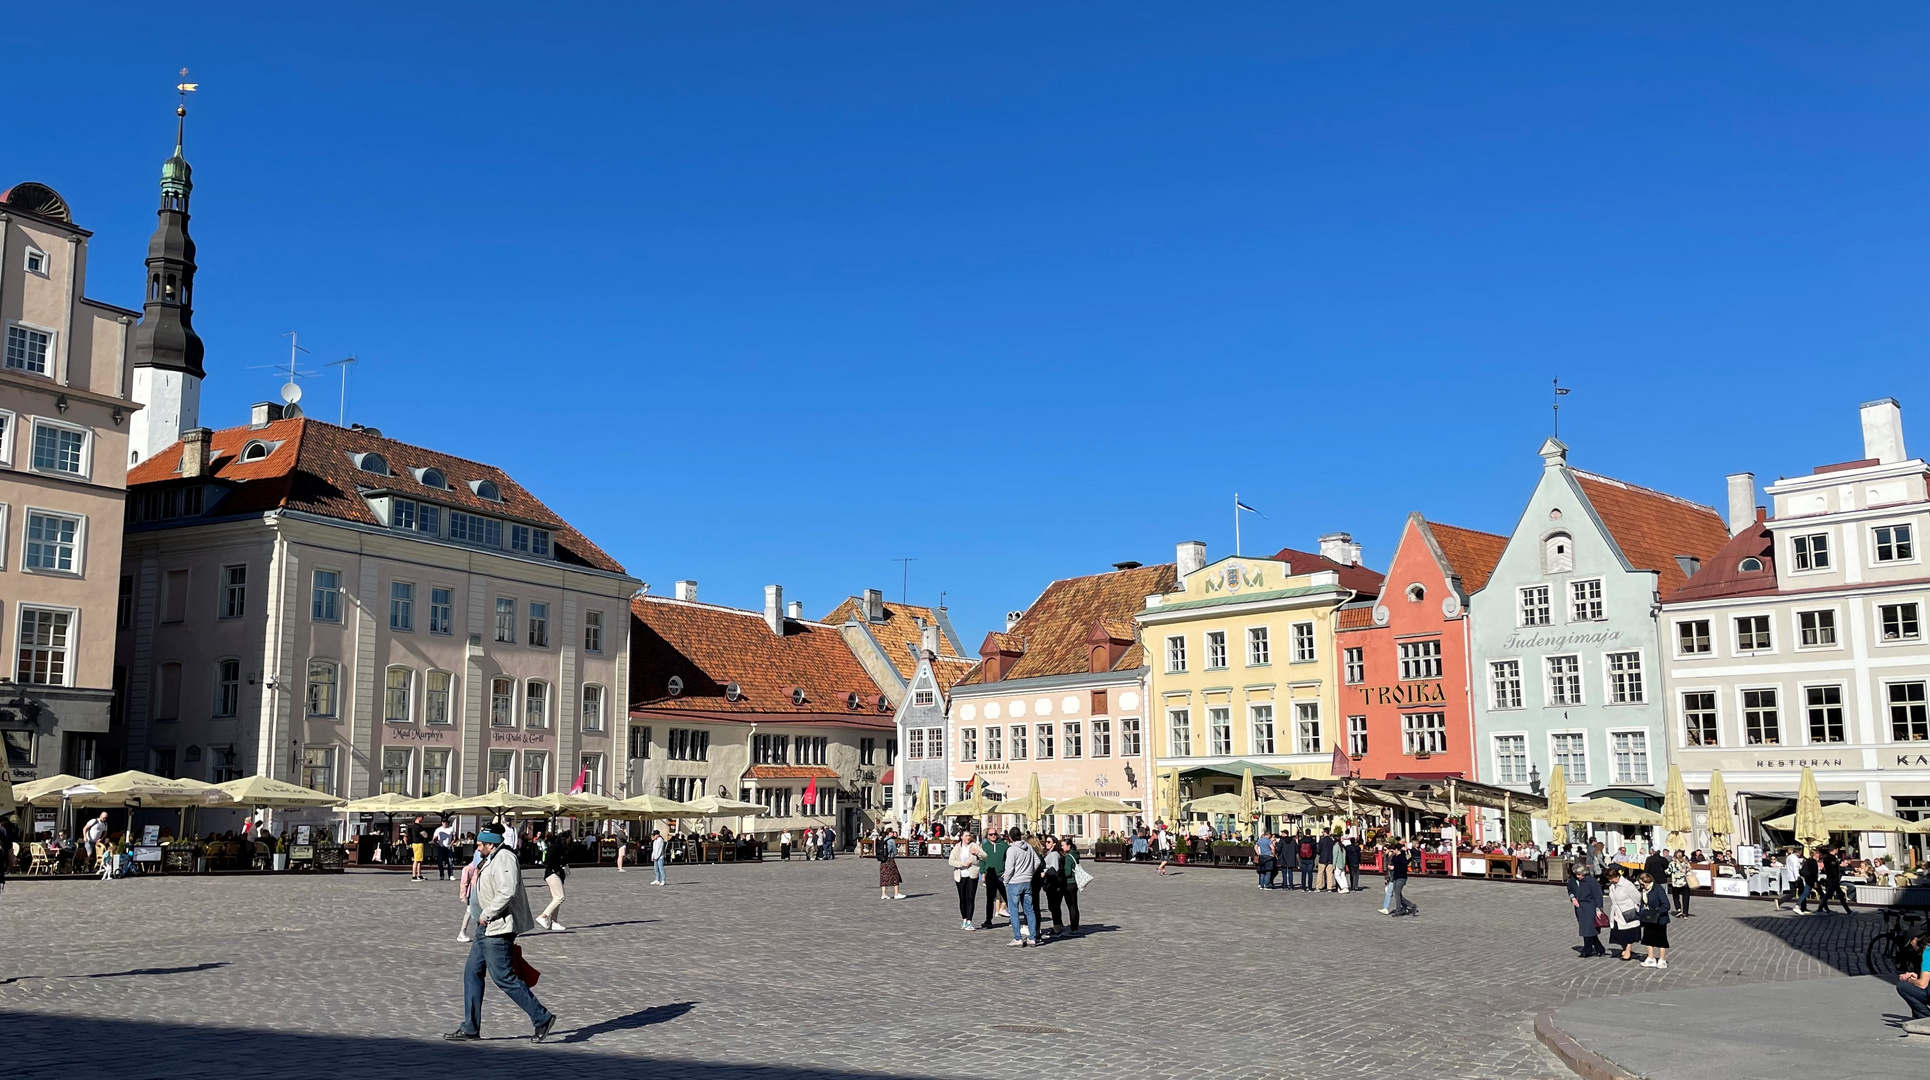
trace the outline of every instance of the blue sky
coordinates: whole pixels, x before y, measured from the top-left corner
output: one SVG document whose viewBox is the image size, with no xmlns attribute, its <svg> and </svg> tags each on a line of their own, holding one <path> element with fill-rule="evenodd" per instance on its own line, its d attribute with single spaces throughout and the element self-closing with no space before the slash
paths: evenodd
<svg viewBox="0 0 1930 1080">
<path fill-rule="evenodd" d="M 1928 453 L 1930 8 L 1919 5 L 1343 5 L 651 3 L 531 14 L 529 5 L 341 5 L 294 15 L 204 4 L 174 22 L 150 5 L 57 7 L 38 14 L 41 48 L 14 50 L 4 176 L 51 183 L 94 233 L 90 294 L 135 305 L 179 66 L 201 82 L 188 129 L 200 271 L 195 323 L 209 346 L 203 421 L 222 427 L 273 393 L 286 330 L 300 330 L 312 367 L 354 352 L 349 419 L 505 467 L 657 589 L 696 577 L 706 599 L 755 607 L 772 581 L 816 615 L 868 585 L 898 596 L 904 555 L 914 601 L 947 599 L 969 645 L 1053 578 L 1168 558 L 1183 538 L 1229 552 L 1233 491 L 1269 515 L 1246 526 L 1249 553 L 1350 529 L 1383 566 L 1406 513 L 1505 533 L 1533 485 L 1554 377 L 1571 386 L 1561 424 L 1578 466 L 1719 505 L 1724 473 L 1792 474 L 1859 455 L 1857 403 L 1898 396 L 1914 452 Z M 333 373 L 308 385 L 313 415 L 335 416 Z"/>
</svg>

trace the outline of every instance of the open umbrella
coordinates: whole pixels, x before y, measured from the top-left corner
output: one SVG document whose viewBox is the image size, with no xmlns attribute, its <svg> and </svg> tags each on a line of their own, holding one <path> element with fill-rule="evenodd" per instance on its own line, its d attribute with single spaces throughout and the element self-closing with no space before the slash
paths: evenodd
<svg viewBox="0 0 1930 1080">
<path fill-rule="evenodd" d="M 1826 833 L 1845 832 L 1911 832 L 1917 824 L 1851 803 L 1839 803 L 1820 807 L 1818 815 Z M 1768 820 L 1764 824 L 1777 829 L 1794 829 L 1801 816 L 1800 806 L 1797 813 Z M 1823 839 L 1805 843 L 1822 843 Z"/>
<path fill-rule="evenodd" d="M 1201 813 L 1237 815 L 1243 811 L 1244 801 L 1239 793 L 1224 792 L 1184 802 L 1185 811 Z"/>
<path fill-rule="evenodd" d="M 1572 819 L 1569 812 L 1564 767 L 1556 764 L 1551 771 L 1547 792 L 1548 807 L 1544 815 L 1557 841 L 1565 844 Z"/>
<path fill-rule="evenodd" d="M 718 817 L 754 817 L 766 813 L 766 809 L 763 805 L 715 796 L 705 796 L 688 802 L 689 816 Z"/>
<path fill-rule="evenodd" d="M 921 777 L 919 783 L 919 793 L 912 820 L 917 824 L 929 824 L 931 817 L 931 794 L 929 778 Z"/>
<path fill-rule="evenodd" d="M 1053 812 L 1063 815 L 1102 814 L 1123 815 L 1135 815 L 1140 813 L 1140 809 L 1124 802 L 1101 796 L 1083 795 L 1055 803 Z"/>
<path fill-rule="evenodd" d="M 1607 798 L 1596 798 L 1578 802 L 1564 803 L 1564 809 L 1572 821 L 1638 826 L 1654 826 L 1662 824 L 1662 814 L 1616 800 Z M 1554 808 L 1536 811 L 1532 816 L 1546 819 Z"/>
<path fill-rule="evenodd" d="M 307 787 L 261 775 L 254 775 L 214 785 L 214 790 L 218 791 L 230 802 L 239 806 L 274 809 L 320 808 L 341 806 L 346 800 Z"/>
<path fill-rule="evenodd" d="M 1691 833 L 1693 826 L 1688 796 L 1679 766 L 1671 763 L 1662 811 L 1662 825 L 1669 833 L 1668 846 L 1673 849 L 1682 849 L 1689 845 L 1682 837 Z"/>
<path fill-rule="evenodd" d="M 624 812 L 621 816 L 648 819 L 658 819 L 685 816 L 699 816 L 698 812 L 690 805 L 653 794 L 645 794 L 623 800 L 618 804 Z"/>
<path fill-rule="evenodd" d="M 58 774 L 53 776 L 11 785 L 12 798 L 19 805 L 55 806 L 61 802 L 63 791 L 69 787 L 89 783 L 85 779 L 67 774 Z"/>
<path fill-rule="evenodd" d="M 615 800 L 591 794 L 572 794 L 553 792 L 545 795 L 534 797 L 532 801 L 539 805 L 540 811 L 552 816 L 591 818 L 622 815 Z"/>
<path fill-rule="evenodd" d="M 422 809 L 412 797 L 399 793 L 384 793 L 379 795 L 350 801 L 338 807 L 343 813 L 400 813 Z M 464 805 L 470 805 L 474 800 L 466 800 Z"/>
<path fill-rule="evenodd" d="M 1711 850 L 1726 851 L 1731 847 L 1731 838 L 1736 828 L 1724 782 L 1719 770 L 1712 770 L 1707 800 L 1707 828 L 1710 835 Z"/>
<path fill-rule="evenodd" d="M 1798 844 L 1807 849 L 1823 844 L 1828 840 L 1828 831 L 1812 770 L 1806 766 L 1801 772 L 1796 807 L 1791 823 Z"/>
<path fill-rule="evenodd" d="M 138 800 L 143 807 L 182 807 L 215 804 L 225 801 L 219 794 L 212 794 L 214 786 L 197 780 L 172 778 L 131 770 L 67 787 L 63 793 L 72 805 L 79 807 L 119 807 Z"/>
<path fill-rule="evenodd" d="M 499 778 L 496 790 L 475 796 L 463 798 L 458 805 L 449 809 L 461 813 L 492 814 L 502 816 L 535 815 L 548 812 L 546 806 L 536 798 L 517 795 L 509 792 L 507 778 Z M 398 810 L 413 810 L 422 808 L 414 805 L 405 805 L 394 808 Z"/>
</svg>

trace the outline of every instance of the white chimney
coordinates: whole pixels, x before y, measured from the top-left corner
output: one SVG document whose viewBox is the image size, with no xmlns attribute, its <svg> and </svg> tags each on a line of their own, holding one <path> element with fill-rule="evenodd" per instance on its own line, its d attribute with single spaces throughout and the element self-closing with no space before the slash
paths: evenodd
<svg viewBox="0 0 1930 1080">
<path fill-rule="evenodd" d="M 1201 569 L 1206 565 L 1206 544 L 1202 541 L 1187 541 L 1177 544 L 1177 553 L 1178 573 L 1182 578 L 1188 574 Z"/>
<path fill-rule="evenodd" d="M 1006 633 L 1013 631 L 1023 615 L 1023 611 L 1011 611 L 1006 613 L 1005 626 Z"/>
<path fill-rule="evenodd" d="M 788 617 L 794 620 L 804 620 L 803 607 L 802 602 L 794 600 L 789 602 L 787 609 Z"/>
<path fill-rule="evenodd" d="M 863 607 L 866 620 L 870 622 L 882 622 L 885 618 L 885 612 L 882 591 L 877 589 L 865 589 L 863 597 Z"/>
<path fill-rule="evenodd" d="M 1361 547 L 1353 541 L 1351 535 L 1345 532 L 1337 532 L 1321 536 L 1318 541 L 1321 555 L 1326 559 L 1345 566 L 1354 566 L 1358 561 Z"/>
<path fill-rule="evenodd" d="M 694 580 L 685 579 L 676 581 L 674 595 L 677 600 L 696 602 L 698 593 L 698 583 Z"/>
<path fill-rule="evenodd" d="M 1728 475 L 1727 480 L 1728 529 L 1731 536 L 1738 535 L 1756 523 L 1755 506 L 1755 489 L 1753 473 L 1744 472 Z"/>
<path fill-rule="evenodd" d="M 283 418 L 283 404 L 274 402 L 258 402 L 251 405 L 251 428 L 258 429 Z"/>
<path fill-rule="evenodd" d="M 783 594 L 782 585 L 767 585 L 765 589 L 764 618 L 773 633 L 778 636 L 784 636 Z"/>
<path fill-rule="evenodd" d="M 934 622 L 924 624 L 921 628 L 921 645 L 924 651 L 935 656 L 941 652 L 941 635 L 939 626 Z"/>
<path fill-rule="evenodd" d="M 1884 398 L 1862 404 L 1860 411 L 1865 459 L 1874 459 L 1881 464 L 1893 464 L 1906 460 L 1899 403 L 1893 398 Z"/>
</svg>

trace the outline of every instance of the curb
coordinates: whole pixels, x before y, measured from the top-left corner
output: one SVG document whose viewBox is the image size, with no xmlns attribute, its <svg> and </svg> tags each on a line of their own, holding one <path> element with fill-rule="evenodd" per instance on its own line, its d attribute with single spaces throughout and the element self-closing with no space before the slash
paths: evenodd
<svg viewBox="0 0 1930 1080">
<path fill-rule="evenodd" d="M 1642 1080 L 1633 1074 L 1627 1072 L 1607 1059 L 1585 1048 L 1557 1026 L 1553 1019 L 1553 1008 L 1536 1013 L 1533 1026 L 1536 1037 L 1576 1074 L 1588 1080 Z"/>
</svg>

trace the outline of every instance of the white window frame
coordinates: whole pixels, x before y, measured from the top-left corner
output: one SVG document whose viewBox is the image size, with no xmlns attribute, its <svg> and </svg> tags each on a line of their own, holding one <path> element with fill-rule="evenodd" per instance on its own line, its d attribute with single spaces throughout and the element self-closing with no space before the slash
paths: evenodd
<svg viewBox="0 0 1930 1080">
<path fill-rule="evenodd" d="M 303 693 L 303 717 L 338 718 L 341 713 L 341 680 L 342 664 L 329 657 L 316 656 L 309 658 L 304 668 Z M 317 712 L 312 709 L 314 699 L 310 688 L 315 684 L 313 668 L 318 664 L 327 666 L 333 675 L 328 684 L 330 691 L 329 712 Z"/>
<path fill-rule="evenodd" d="M 1343 681 L 1345 685 L 1363 685 L 1365 680 L 1364 646 L 1343 647 Z"/>
<path fill-rule="evenodd" d="M 584 640 L 583 650 L 587 653 L 599 654 L 603 653 L 604 613 L 599 609 L 590 609 L 583 612 Z"/>
<path fill-rule="evenodd" d="M 237 564 L 225 564 L 220 567 L 220 602 L 216 618 L 223 620 L 244 618 L 247 613 L 247 563 Z M 241 571 L 241 579 L 238 584 L 232 579 L 235 570 Z"/>
<path fill-rule="evenodd" d="M 1324 746 L 1324 719 L 1319 702 L 1292 702 L 1294 747 L 1297 753 L 1307 754 L 1328 752 Z M 1308 749 L 1308 724 L 1312 726 L 1312 749 Z"/>
<path fill-rule="evenodd" d="M 457 683 L 454 673 L 445 669 L 431 668 L 424 671 L 423 676 L 422 715 L 425 723 L 439 727 L 453 724 L 456 715 Z M 448 680 L 442 693 L 445 697 L 442 719 L 437 719 L 430 705 L 431 695 L 436 693 L 431 684 L 436 675 Z"/>
<path fill-rule="evenodd" d="M 513 677 L 499 675 L 490 677 L 487 689 L 488 726 L 493 729 L 511 730 L 518 728 L 518 683 Z M 498 694 L 498 686 L 507 683 L 507 693 Z"/>
<path fill-rule="evenodd" d="M 1246 628 L 1247 650 L 1247 666 L 1271 666 L 1270 631 L 1268 626 L 1263 625 Z"/>
<path fill-rule="evenodd" d="M 1203 636 L 1204 646 L 1203 671 L 1213 671 L 1226 670 L 1229 666 L 1230 660 L 1227 642 L 1227 632 L 1224 628 L 1205 631 Z M 1215 664 L 1215 651 L 1217 645 L 1219 662 Z"/>
<path fill-rule="evenodd" d="M 581 730 L 588 732 L 603 732 L 606 728 L 607 720 L 604 714 L 608 695 L 602 684 L 586 683 L 582 687 L 579 697 L 578 713 Z M 594 715 L 589 707 L 594 700 Z"/>
<path fill-rule="evenodd" d="M 1233 756 L 1233 740 L 1231 718 L 1231 705 L 1219 706 L 1208 705 L 1206 728 L 1209 756 Z M 1224 717 L 1224 724 L 1216 724 L 1216 713 Z M 1220 736 L 1224 732 L 1224 750 Z"/>
<path fill-rule="evenodd" d="M 1499 658 L 1488 661 L 1488 686 L 1491 711 L 1512 711 L 1525 708 L 1525 685 L 1522 674 L 1523 663 L 1520 658 Z M 1512 665 L 1511 679 L 1514 699 L 1511 703 L 1502 701 L 1500 693 L 1502 677 L 1497 674 L 1496 667 L 1504 664 Z"/>
<path fill-rule="evenodd" d="M 1446 711 L 1437 709 L 1405 711 L 1401 713 L 1403 754 L 1409 756 L 1417 756 L 1424 752 L 1430 755 L 1446 753 L 1448 748 Z M 1439 718 L 1441 722 L 1438 728 L 1431 726 L 1416 728 L 1415 721 L 1425 717 Z M 1422 741 L 1432 743 L 1438 734 L 1438 748 L 1419 746 Z"/>
<path fill-rule="evenodd" d="M 1912 598 L 1885 598 L 1874 601 L 1870 605 L 1872 620 L 1872 644 L 1878 648 L 1891 648 L 1921 646 L 1925 640 L 1923 627 L 1924 605 L 1920 599 Z M 1899 609 L 1899 623 L 1900 627 L 1902 608 L 1912 609 L 1912 620 L 1917 628 L 1913 636 L 1902 636 L 1892 639 L 1885 636 L 1884 610 L 1887 606 Z"/>
<path fill-rule="evenodd" d="M 310 579 L 310 602 L 309 606 L 311 622 L 317 622 L 339 625 L 343 624 L 342 611 L 342 584 L 343 571 L 338 568 L 324 567 L 316 567 L 311 570 Z M 330 596 L 328 605 L 332 610 L 332 617 L 318 617 L 315 613 L 315 600 L 324 595 Z M 316 575 L 324 572 L 334 574 L 336 583 L 333 588 L 323 589 L 318 583 Z"/>
<path fill-rule="evenodd" d="M 1399 681 L 1417 681 L 1442 678 L 1444 669 L 1441 639 L 1437 637 L 1397 642 L 1397 656 L 1399 664 Z"/>
<path fill-rule="evenodd" d="M 1641 706 L 1649 703 L 1646 678 L 1647 672 L 1646 658 L 1640 649 L 1630 650 L 1617 650 L 1601 654 L 1601 670 L 1603 686 L 1603 704 L 1610 706 Z M 1617 698 L 1615 682 L 1617 673 L 1614 669 L 1614 657 L 1633 656 L 1635 667 L 1633 673 L 1636 677 L 1635 697 Z"/>
<path fill-rule="evenodd" d="M 1792 745 L 1788 737 L 1787 712 L 1787 701 L 1782 692 L 1784 688 L 1779 684 L 1759 684 L 1755 685 L 1736 685 L 1733 690 L 1737 711 L 1739 745 L 1743 748 Z M 1750 737 L 1746 694 L 1766 692 L 1775 694 L 1776 742 L 1751 742 Z"/>
<path fill-rule="evenodd" d="M 48 279 L 51 275 L 51 258 L 47 252 L 30 243 L 24 246 L 22 262 L 23 272 Z M 34 264 L 37 258 L 40 263 L 37 269 Z"/>
<path fill-rule="evenodd" d="M 1797 652 L 1814 651 L 1839 651 L 1844 647 L 1842 638 L 1843 622 L 1841 611 L 1833 605 L 1817 608 L 1799 609 L 1793 612 L 1794 629 L 1793 648 Z M 1805 630 L 1802 619 L 1807 615 L 1827 615 L 1830 619 L 1829 631 L 1833 640 L 1825 644 L 1807 644 L 1804 640 Z"/>
<path fill-rule="evenodd" d="M 1611 774 L 1609 783 L 1618 786 L 1649 786 L 1653 783 L 1654 769 L 1654 746 L 1649 727 L 1620 727 L 1607 729 L 1606 734 Z M 1641 739 L 1641 749 L 1644 760 L 1644 771 L 1639 778 L 1630 773 L 1630 778 L 1625 780 L 1616 775 L 1617 761 L 1616 736 L 1628 736 L 1639 735 Z"/>
<path fill-rule="evenodd" d="M 1598 578 L 1573 579 L 1568 582 L 1569 622 L 1598 622 L 1607 620 L 1605 580 Z M 1593 597 L 1584 597 L 1583 590 L 1593 586 Z M 1593 613 L 1584 610 L 1584 605 L 1588 605 Z"/>
<path fill-rule="evenodd" d="M 5 503 L 0 503 L 0 571 L 7 569 L 7 556 L 9 548 L 8 542 L 10 531 L 9 505 Z"/>
<path fill-rule="evenodd" d="M 1370 747 L 1368 717 L 1362 713 L 1346 716 L 1348 741 L 1348 750 L 1350 757 L 1364 757 Z"/>
<path fill-rule="evenodd" d="M 552 726 L 555 697 L 552 686 L 547 680 L 539 679 L 524 680 L 521 696 L 522 708 L 522 726 L 526 729 L 546 730 Z M 542 714 L 540 720 L 532 720 L 530 714 L 531 692 L 540 688 L 541 694 Z"/>
<path fill-rule="evenodd" d="M 1038 761 L 1055 760 L 1056 748 L 1056 725 L 1052 723 L 1039 723 L 1034 725 L 1033 752 L 1033 760 Z"/>
<path fill-rule="evenodd" d="M 1545 583 L 1517 586 L 1516 618 L 1518 627 L 1552 626 L 1552 585 Z M 1529 594 L 1539 592 L 1539 603 L 1534 605 L 1543 617 L 1539 621 L 1529 621 L 1530 604 Z"/>
<path fill-rule="evenodd" d="M 1732 655 L 1738 657 L 1774 655 L 1777 651 L 1777 643 L 1778 633 L 1773 612 L 1748 612 L 1731 615 L 1728 621 L 1731 632 Z M 1746 649 L 1741 646 L 1741 634 L 1740 621 L 1745 618 L 1753 619 L 1760 618 L 1766 620 L 1765 624 L 1768 628 L 1769 642 L 1767 647 Z"/>
<path fill-rule="evenodd" d="M 1528 778 L 1534 763 L 1528 740 L 1528 731 L 1501 731 L 1490 734 L 1490 748 L 1491 766 L 1498 785 L 1525 785 L 1530 782 Z M 1519 779 L 1510 779 L 1501 765 L 1500 745 L 1503 740 L 1517 740 L 1521 750 L 1522 770 Z"/>
<path fill-rule="evenodd" d="M 1797 688 L 1802 720 L 1800 731 L 1804 745 L 1829 746 L 1847 746 L 1853 739 L 1855 718 L 1852 712 L 1851 689 L 1847 680 L 1838 679 L 1799 683 Z M 1838 691 L 1838 700 L 1834 706 L 1839 713 L 1839 722 L 1844 738 L 1838 741 L 1819 741 L 1813 738 L 1810 712 L 1813 707 L 1809 699 L 1811 690 L 1834 689 Z M 1884 705 L 1887 719 L 1887 690 Z"/>
<path fill-rule="evenodd" d="M 381 758 L 378 769 L 378 792 L 386 794 L 393 789 L 395 793 L 407 796 L 412 795 L 417 778 L 417 757 L 412 746 L 382 745 L 380 749 Z M 392 773 L 387 760 L 392 753 L 402 755 L 403 763 L 399 771 L 400 775 L 399 782 L 392 785 L 389 779 Z"/>
<path fill-rule="evenodd" d="M 1912 521 L 1893 521 L 1891 522 L 1875 523 L 1869 526 L 1869 543 L 1870 561 L 1872 566 L 1888 566 L 1911 565 L 1921 561 L 1921 539 Z M 1879 558 L 1879 543 L 1875 534 L 1878 529 L 1894 529 L 1901 528 L 1909 530 L 1910 557 L 1906 558 L 1896 558 L 1884 559 Z M 1894 532 L 1892 543 L 1894 547 Z"/>
<path fill-rule="evenodd" d="M 976 762 L 978 758 L 978 729 L 974 727 L 959 728 L 959 761 L 964 762 Z"/>
<path fill-rule="evenodd" d="M 1675 657 L 1685 659 L 1703 657 L 1712 657 L 1716 656 L 1715 643 L 1716 639 L 1712 627 L 1713 618 L 1706 617 L 1680 619 L 1672 621 L 1672 647 Z M 1682 627 L 1695 623 L 1703 623 L 1706 631 L 1702 636 L 1706 643 L 1706 648 L 1698 652 L 1684 651 L 1683 646 Z"/>
<path fill-rule="evenodd" d="M 392 632 L 414 633 L 415 629 L 415 609 L 418 597 L 416 582 L 407 580 L 391 580 L 388 601 L 388 629 Z M 399 590 L 406 590 L 407 596 L 399 595 Z"/>
<path fill-rule="evenodd" d="M 240 709 L 242 677 L 241 662 L 239 658 L 230 656 L 215 659 L 212 670 L 214 674 L 211 697 L 211 717 L 218 719 L 232 719 L 237 717 Z M 228 664 L 235 664 L 235 678 L 231 684 L 222 677 L 222 668 Z M 232 686 L 234 699 L 231 706 L 224 701 L 224 691 Z"/>
<path fill-rule="evenodd" d="M 1882 742 L 1889 745 L 1924 746 L 1925 740 L 1898 739 L 1896 735 L 1891 694 L 1894 687 L 1899 685 L 1926 684 L 1926 696 L 1930 698 L 1930 679 L 1919 673 L 1915 675 L 1881 679 L 1879 683 L 1881 694 L 1879 700 Z M 1926 702 L 1926 712 L 1930 714 L 1930 702 Z"/>
<path fill-rule="evenodd" d="M 1581 757 L 1583 776 L 1576 777 L 1571 769 L 1565 770 L 1564 779 L 1566 783 L 1591 785 L 1595 784 L 1592 757 L 1592 749 L 1586 728 L 1563 728 L 1548 731 L 1545 739 L 1551 770 L 1561 762 L 1555 748 L 1555 741 L 1558 736 L 1575 736 L 1580 738 Z"/>
<path fill-rule="evenodd" d="M 545 601 L 531 601 L 525 604 L 528 642 L 530 648 L 548 648 L 550 644 L 550 603 Z"/>
<path fill-rule="evenodd" d="M 86 427 L 35 415 L 30 423 L 34 433 L 31 437 L 26 464 L 29 471 L 35 474 L 81 481 L 91 480 L 94 461 L 95 441 L 93 431 Z M 41 467 L 33 460 L 38 431 L 43 428 L 80 435 L 80 469 L 76 472 Z"/>
<path fill-rule="evenodd" d="M 1190 706 L 1184 707 L 1169 707 L 1166 711 L 1168 740 L 1168 757 L 1192 757 L 1192 744 L 1190 722 Z"/>
<path fill-rule="evenodd" d="M 1585 675 L 1579 653 L 1547 655 L 1543 657 L 1545 706 L 1567 708 L 1578 707 L 1585 704 Z M 1575 665 L 1573 672 L 1560 674 L 1561 679 L 1572 679 L 1573 700 L 1563 700 L 1564 695 L 1556 694 L 1556 684 L 1557 674 L 1553 663 L 1558 660 L 1573 660 Z"/>
<path fill-rule="evenodd" d="M 56 509 L 28 506 L 23 508 L 21 569 L 26 573 L 51 575 L 63 577 L 82 577 L 85 575 L 89 516 Z M 73 544 L 73 569 L 63 569 L 29 565 L 27 560 L 28 534 L 34 515 L 73 520 L 77 522 Z"/>
<path fill-rule="evenodd" d="M 17 414 L 9 410 L 0 409 L 0 464 L 11 466 L 13 462 L 13 450 L 17 428 Z"/>
<path fill-rule="evenodd" d="M 15 318 L 6 323 L 8 333 L 0 337 L 0 370 L 15 372 L 25 375 L 54 380 L 57 374 L 60 341 L 58 329 Z M 16 327 L 28 331 L 47 334 L 46 363 L 48 370 L 44 372 L 33 371 L 23 366 L 15 367 L 7 364 L 5 358 L 6 338 L 11 336 L 11 330 Z"/>
<path fill-rule="evenodd" d="M 1290 623 L 1290 655 L 1289 662 L 1295 664 L 1305 664 L 1317 662 L 1318 657 L 1318 649 L 1314 623 L 1310 621 Z"/>
<path fill-rule="evenodd" d="M 1788 556 L 1789 573 L 1807 575 L 1829 572 L 1832 568 L 1831 533 L 1823 532 L 1789 535 Z M 1822 540 L 1822 557 L 1820 563 L 1816 561 L 1816 550 L 1811 541 Z"/>
<path fill-rule="evenodd" d="M 1277 753 L 1277 727 L 1274 714 L 1274 705 L 1270 702 L 1248 704 L 1250 752 L 1257 755 L 1269 755 Z M 1265 737 L 1263 750 L 1261 740 L 1263 715 Z"/>
<path fill-rule="evenodd" d="M 77 685 L 75 669 L 82 623 L 81 608 L 65 605 L 15 601 L 10 615 L 0 610 L 0 615 L 9 618 L 14 646 L 0 671 L 18 686 L 51 686 L 72 687 Z M 65 615 L 69 618 L 62 662 L 62 682 L 26 683 L 19 680 L 19 655 L 22 646 L 21 625 L 26 613 L 39 611 Z"/>
<path fill-rule="evenodd" d="M 1187 640 L 1184 634 L 1166 636 L 1166 672 L 1171 673 L 1186 673 L 1188 669 Z"/>
<path fill-rule="evenodd" d="M 1691 686 L 1677 689 L 1674 699 L 1676 711 L 1677 729 L 1680 733 L 1679 746 L 1683 748 L 1696 749 L 1718 748 L 1726 745 L 1723 735 L 1723 717 L 1721 688 L 1716 686 L 1700 687 Z M 1709 695 L 1714 716 L 1714 741 L 1697 743 L 1688 739 L 1689 728 L 1687 722 L 1689 711 L 1686 704 L 1686 697 L 1692 694 Z"/>
<path fill-rule="evenodd" d="M 388 665 L 384 670 L 384 681 L 382 691 L 384 723 L 412 724 L 416 721 L 415 669 L 404 665 Z M 393 708 L 397 688 L 392 685 L 392 675 L 399 671 L 407 675 L 403 685 L 400 689 L 402 705 L 401 715 L 396 715 L 397 710 Z"/>
<path fill-rule="evenodd" d="M 426 632 L 439 636 L 452 636 L 454 632 L 454 621 L 453 617 L 457 587 L 447 585 L 436 585 L 432 581 L 429 585 L 427 606 L 428 615 Z M 448 604 L 439 604 L 435 598 L 438 591 L 446 593 L 448 597 Z M 441 628 L 437 629 L 440 615 Z"/>
</svg>

